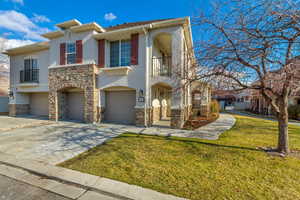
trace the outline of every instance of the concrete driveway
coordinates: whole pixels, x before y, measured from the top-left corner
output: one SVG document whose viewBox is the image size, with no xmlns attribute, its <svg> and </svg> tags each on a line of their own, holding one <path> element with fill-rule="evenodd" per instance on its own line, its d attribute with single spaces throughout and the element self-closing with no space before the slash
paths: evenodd
<svg viewBox="0 0 300 200">
<path fill-rule="evenodd" d="M 47 120 L 30 119 L 23 119 L 24 123 L 22 123 L 20 118 L 0 117 L 0 119 L 0 125 L 8 123 L 11 123 L 12 118 L 15 125 L 17 121 L 20 121 L 19 125 L 24 124 L 28 120 L 32 123 L 29 127 L 21 128 L 16 128 L 16 125 L 13 129 L 6 131 L 0 131 L 0 152 L 11 154 L 22 158 L 38 160 L 51 164 L 57 164 L 73 157 L 95 146 L 100 144 L 109 139 L 123 133 L 123 130 L 115 130 L 109 127 L 105 128 L 106 127 L 99 128 L 99 125 L 88 124 L 69 122 L 59 122 L 55 123 Z"/>
<path fill-rule="evenodd" d="M 6 131 L 7 131 L 18 128 L 30 127 L 40 125 L 50 124 L 54 122 L 42 118 L 38 118 L 33 116 L 13 117 L 11 117 L 0 115 L 0 133 Z"/>
</svg>

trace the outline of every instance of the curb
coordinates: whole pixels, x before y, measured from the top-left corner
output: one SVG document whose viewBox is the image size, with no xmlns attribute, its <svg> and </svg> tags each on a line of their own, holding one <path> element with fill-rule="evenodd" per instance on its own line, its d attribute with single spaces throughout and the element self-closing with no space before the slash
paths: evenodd
<svg viewBox="0 0 300 200">
<path fill-rule="evenodd" d="M 88 191 L 95 192 L 102 195 L 106 195 L 112 198 L 124 200 L 158 200 L 156 199 L 165 200 L 183 200 L 184 198 L 177 197 L 170 195 L 157 192 L 156 191 L 125 183 L 105 178 L 83 173 L 76 171 L 60 167 L 54 166 L 44 163 L 32 160 L 20 159 L 5 153 L 0 153 L 0 164 L 24 171 L 33 175 L 38 176 L 43 179 L 47 179 L 52 182 L 55 181 L 69 188 L 69 190 L 63 191 L 60 186 L 59 194 L 73 199 L 78 199 L 82 195 Z M 34 183 L 29 182 L 31 184 L 41 188 L 52 192 L 56 192 L 55 189 L 47 187 L 42 184 Z M 17 179 L 21 181 L 28 182 L 28 180 L 21 180 L 27 177 L 13 175 L 12 179 L 13 178 Z M 6 172 L 4 175 L 10 177 Z M 1 169 L 0 172 L 1 175 Z"/>
</svg>

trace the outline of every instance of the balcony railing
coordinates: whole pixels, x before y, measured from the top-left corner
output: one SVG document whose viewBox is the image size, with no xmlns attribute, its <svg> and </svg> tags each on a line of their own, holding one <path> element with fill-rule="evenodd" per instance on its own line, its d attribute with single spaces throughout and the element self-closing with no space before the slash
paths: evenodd
<svg viewBox="0 0 300 200">
<path fill-rule="evenodd" d="M 30 70 L 21 70 L 20 73 L 20 83 L 38 83 L 39 81 L 39 69 L 32 69 Z"/>
<path fill-rule="evenodd" d="M 171 71 L 172 61 L 172 57 L 170 56 L 167 56 L 163 57 L 153 57 L 152 60 L 152 77 L 163 76 L 171 77 Z"/>
</svg>

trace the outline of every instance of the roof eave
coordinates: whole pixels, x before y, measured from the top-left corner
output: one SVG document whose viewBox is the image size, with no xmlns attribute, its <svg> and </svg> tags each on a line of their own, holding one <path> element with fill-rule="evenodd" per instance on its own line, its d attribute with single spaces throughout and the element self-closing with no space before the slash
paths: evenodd
<svg viewBox="0 0 300 200">
<path fill-rule="evenodd" d="M 60 37 L 62 37 L 64 34 L 64 32 L 59 30 L 57 31 L 50 32 L 40 35 L 48 39 L 54 39 Z"/>
<path fill-rule="evenodd" d="M 74 32 L 83 32 L 85 31 L 94 30 L 98 32 L 103 32 L 101 33 L 105 32 L 105 29 L 96 23 L 94 21 L 93 23 L 85 24 L 71 27 L 70 29 Z"/>
<path fill-rule="evenodd" d="M 77 19 L 71 19 L 73 20 L 66 21 L 55 25 L 58 27 L 64 29 L 69 28 L 73 26 L 76 26 L 81 25 L 81 21 L 80 23 Z"/>
<path fill-rule="evenodd" d="M 131 31 L 143 31 L 144 28 L 148 29 L 164 27 L 168 26 L 172 26 L 182 24 L 186 22 L 186 18 L 175 18 L 177 19 L 173 19 L 159 22 L 155 22 L 143 25 L 126 28 L 114 30 L 112 31 L 108 31 L 104 33 L 101 33 L 94 35 L 95 40 L 96 39 L 101 39 L 108 35 L 116 33 L 126 32 Z"/>
<path fill-rule="evenodd" d="M 10 56 L 18 55 L 22 54 L 35 52 L 40 51 L 46 50 L 50 47 L 48 42 L 38 42 L 33 44 L 27 45 L 20 47 L 9 49 L 2 53 Z"/>
</svg>

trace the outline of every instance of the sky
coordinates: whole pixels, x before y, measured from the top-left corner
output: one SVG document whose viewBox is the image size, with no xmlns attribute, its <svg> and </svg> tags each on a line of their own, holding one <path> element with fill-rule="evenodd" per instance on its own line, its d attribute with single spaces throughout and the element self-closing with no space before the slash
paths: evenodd
<svg viewBox="0 0 300 200">
<path fill-rule="evenodd" d="M 133 0 L 109 0 L 105 1 L 95 0 L 0 0 L 0 40 L 5 38 L 6 42 L 5 48 L 10 48 L 26 44 L 37 41 L 42 41 L 46 39 L 39 35 L 50 31 L 56 30 L 55 24 L 75 18 L 83 23 L 96 22 L 104 27 L 119 24 L 126 22 L 131 22 L 158 19 L 172 18 L 188 16 L 192 17 L 197 15 L 200 9 L 207 9 L 209 0 L 153 0 L 149 1 Z"/>
</svg>

